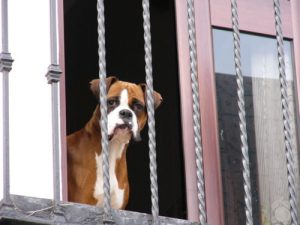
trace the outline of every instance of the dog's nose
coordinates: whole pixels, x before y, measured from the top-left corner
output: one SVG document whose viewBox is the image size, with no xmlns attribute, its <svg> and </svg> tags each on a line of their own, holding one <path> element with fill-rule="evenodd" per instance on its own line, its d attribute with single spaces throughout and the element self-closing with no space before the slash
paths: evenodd
<svg viewBox="0 0 300 225">
<path fill-rule="evenodd" d="M 121 119 L 131 119 L 133 115 L 131 111 L 130 110 L 124 109 L 125 110 L 121 110 L 119 113 Z"/>
</svg>

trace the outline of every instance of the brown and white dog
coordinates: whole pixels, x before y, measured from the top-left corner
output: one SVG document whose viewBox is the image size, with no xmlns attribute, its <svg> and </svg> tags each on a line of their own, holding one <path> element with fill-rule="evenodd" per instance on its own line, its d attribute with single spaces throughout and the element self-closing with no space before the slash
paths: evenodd
<svg viewBox="0 0 300 225">
<path fill-rule="evenodd" d="M 136 84 L 120 81 L 115 77 L 109 77 L 106 79 L 107 91 L 108 124 L 109 146 L 109 165 L 111 196 L 111 204 L 114 209 L 124 209 L 128 203 L 129 195 L 129 187 L 127 171 L 126 154 L 126 150 L 131 139 L 140 139 L 139 134 L 146 122 L 147 118 L 147 114 L 145 104 L 146 99 L 145 94 L 146 84 Z M 103 189 L 102 166 L 101 132 L 99 127 L 100 111 L 100 105 L 98 104 L 92 116 L 83 128 L 67 137 L 68 175 L 68 195 L 69 201 L 100 206 L 103 204 Z M 90 81 L 90 88 L 95 96 L 99 97 L 99 79 Z M 155 109 L 159 106 L 162 100 L 161 95 L 154 91 L 154 95 Z"/>
</svg>

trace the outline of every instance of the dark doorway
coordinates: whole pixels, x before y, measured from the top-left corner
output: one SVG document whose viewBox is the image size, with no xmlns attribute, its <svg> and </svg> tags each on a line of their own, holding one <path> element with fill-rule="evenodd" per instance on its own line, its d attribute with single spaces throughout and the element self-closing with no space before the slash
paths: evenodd
<svg viewBox="0 0 300 225">
<path fill-rule="evenodd" d="M 160 214 L 164 216 L 186 218 L 185 185 L 181 131 L 180 101 L 178 79 L 178 73 L 174 2 L 170 0 L 151 0 L 151 22 L 152 36 L 154 89 L 162 94 L 164 100 L 162 105 L 156 111 L 156 129 L 159 193 Z M 67 130 L 69 134 L 83 127 L 90 117 L 97 103 L 89 89 L 89 81 L 98 77 L 98 45 L 96 0 L 89 1 L 73 0 L 64 0 L 65 42 L 67 121 Z M 107 74 L 116 76 L 121 80 L 125 80 L 137 83 L 145 83 L 144 60 L 143 25 L 142 16 L 142 1 L 138 0 L 122 1 L 110 0 L 105 2 L 106 44 Z M 147 128 L 142 131 L 142 142 L 130 144 L 127 155 L 130 186 L 130 198 L 127 210 L 151 213 L 148 145 Z"/>
</svg>

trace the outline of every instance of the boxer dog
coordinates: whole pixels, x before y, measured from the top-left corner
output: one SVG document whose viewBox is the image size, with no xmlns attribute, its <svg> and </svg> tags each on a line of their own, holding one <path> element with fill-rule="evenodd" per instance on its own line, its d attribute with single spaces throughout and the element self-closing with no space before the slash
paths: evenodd
<svg viewBox="0 0 300 225">
<path fill-rule="evenodd" d="M 140 132 L 143 128 L 147 120 L 147 114 L 145 105 L 146 99 L 145 93 L 146 84 L 137 84 L 121 81 L 114 76 L 106 78 L 107 93 L 108 125 L 109 151 L 109 166 L 110 182 L 111 204 L 114 209 L 124 209 L 128 203 L 129 195 L 129 187 L 127 171 L 126 152 L 129 143 L 131 139 L 140 140 Z M 101 135 L 99 123 L 100 117 L 100 105 L 98 104 L 95 109 L 92 116 L 83 128 L 67 137 L 68 177 L 68 195 L 69 201 L 99 206 L 103 206 L 103 193 L 102 160 Z M 90 82 L 90 89 L 95 96 L 99 99 L 99 79 L 95 79 Z M 157 108 L 161 103 L 162 99 L 160 93 L 154 92 L 154 107 Z"/>
</svg>

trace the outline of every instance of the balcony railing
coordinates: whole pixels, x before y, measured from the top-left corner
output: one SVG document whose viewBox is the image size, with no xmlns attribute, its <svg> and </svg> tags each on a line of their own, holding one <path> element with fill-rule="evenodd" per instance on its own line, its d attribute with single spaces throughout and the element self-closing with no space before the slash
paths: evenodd
<svg viewBox="0 0 300 225">
<path fill-rule="evenodd" d="M 194 4 L 194 0 L 187 0 L 188 16 L 188 35 L 190 55 L 190 71 L 193 99 L 193 119 L 195 148 L 197 171 L 197 184 L 199 216 L 199 222 L 192 222 L 159 216 L 159 206 L 156 164 L 155 124 L 154 115 L 153 92 L 152 64 L 150 15 L 149 6 L 149 0 L 142 0 L 143 8 L 146 74 L 149 140 L 152 215 L 111 209 L 110 200 L 107 129 L 106 90 L 105 80 L 106 76 L 105 49 L 104 5 L 102 0 L 98 0 L 97 8 L 98 12 L 99 70 L 100 86 L 101 120 L 103 159 L 104 197 L 104 207 L 102 208 L 66 202 L 62 202 L 61 193 L 60 145 L 59 136 L 60 130 L 58 89 L 61 71 L 58 59 L 57 26 L 57 0 L 50 0 L 51 61 L 46 75 L 52 90 L 53 166 L 54 199 L 50 200 L 20 196 L 10 194 L 9 135 L 9 74 L 13 61 L 8 50 L 8 35 L 7 10 L 8 0 L 2 0 L 2 52 L 0 58 L 0 69 L 3 79 L 3 186 L 4 196 L 0 206 L 0 220 L 17 220 L 43 224 L 125 224 L 137 225 L 144 224 L 199 224 L 204 225 L 207 221 L 205 199 L 205 182 L 203 174 L 203 165 L 200 116 L 199 95 L 197 68 L 197 60 Z M 237 86 L 240 127 L 241 149 L 243 156 L 243 167 L 246 225 L 253 225 L 251 197 L 249 159 L 245 113 L 243 77 L 241 69 L 237 1 L 231 0 L 232 21 L 234 40 L 234 55 Z M 287 169 L 289 180 L 290 211 L 293 225 L 298 224 L 295 194 L 293 152 L 291 140 L 289 108 L 286 93 L 286 80 L 284 60 L 283 39 L 281 28 L 280 9 L 279 0 L 274 0 L 275 21 L 281 86 L 281 95 L 284 118 L 285 149 L 287 161 Z"/>
<path fill-rule="evenodd" d="M 9 93 L 8 89 L 9 83 L 8 79 L 13 60 L 10 56 L 8 48 L 8 0 L 2 0 L 2 43 L 3 47 L 1 57 L 1 71 L 3 75 L 3 132 L 4 136 L 3 141 L 3 153 L 4 197 L 1 202 L 0 215 L 0 219 L 5 220 L 16 220 L 44 224 L 135 224 L 198 224 L 195 222 L 190 222 L 182 220 L 161 217 L 159 216 L 157 174 L 156 167 L 156 153 L 153 90 L 151 41 L 150 22 L 149 0 L 143 0 L 143 12 L 144 26 L 146 74 L 147 92 L 147 103 L 149 122 L 149 137 L 151 182 L 152 216 L 145 214 L 111 209 L 110 199 L 108 153 L 106 101 L 106 88 L 105 80 L 106 76 L 105 59 L 105 47 L 104 8 L 103 1 L 99 0 L 97 6 L 98 11 L 99 55 L 100 100 L 101 104 L 101 117 L 100 121 L 101 129 L 103 133 L 102 138 L 103 159 L 104 195 L 104 205 L 103 209 L 101 208 L 73 203 L 66 203 L 62 202 L 61 193 L 60 148 L 59 135 L 60 131 L 58 87 L 60 79 L 61 71 L 58 59 L 58 55 L 57 32 L 58 28 L 57 21 L 57 0 L 50 0 L 50 7 L 51 61 L 46 76 L 52 90 L 52 126 L 53 132 L 52 136 L 53 156 L 53 176 L 54 196 L 53 200 L 48 200 L 44 199 L 13 195 L 10 194 L 9 135 Z M 203 205 L 204 199 L 204 190 L 203 171 L 201 179 L 202 179 L 201 200 Z M 201 207 L 202 211 L 201 214 L 205 215 L 205 208 Z M 201 220 L 201 224 L 205 224 L 205 216 Z M 194 30 L 192 22 L 189 29 Z M 193 7 L 191 0 L 188 7 Z M 195 38 L 194 34 L 189 38 Z M 198 131 L 197 136 L 199 137 L 200 133 Z M 195 56 L 191 59 L 195 60 Z M 192 12 L 191 17 L 194 16 Z"/>
</svg>

